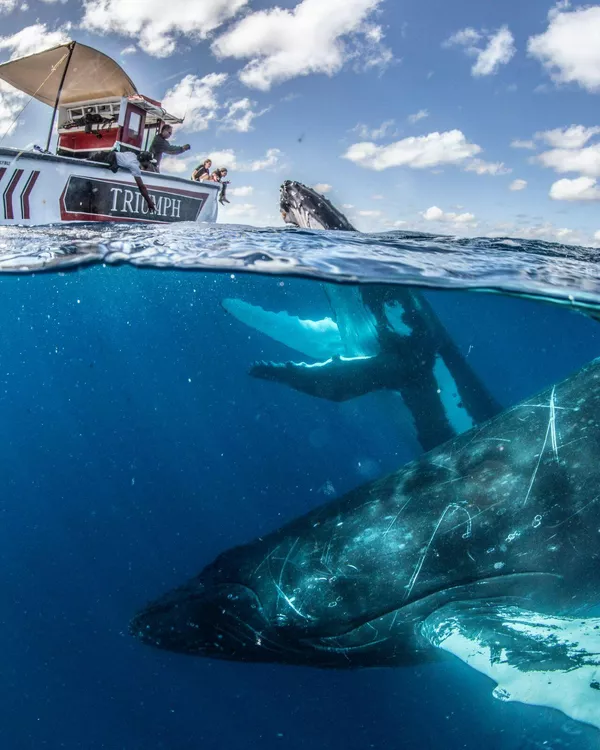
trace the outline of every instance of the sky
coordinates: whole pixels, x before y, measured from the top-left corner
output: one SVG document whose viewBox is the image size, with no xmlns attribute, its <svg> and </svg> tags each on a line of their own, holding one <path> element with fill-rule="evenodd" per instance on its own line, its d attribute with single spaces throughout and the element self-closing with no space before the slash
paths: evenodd
<svg viewBox="0 0 600 750">
<path fill-rule="evenodd" d="M 74 39 L 102 50 L 122 64 L 142 94 L 160 100 L 172 114 L 185 118 L 171 142 L 192 145 L 187 154 L 163 160 L 163 170 L 185 177 L 207 156 L 229 169 L 231 205 L 220 210 L 219 222 L 279 226 L 278 189 L 283 179 L 296 179 L 323 191 L 361 231 L 415 230 L 469 236 L 512 236 L 600 246 L 600 6 L 538 0 L 493 2 L 432 0 L 282 0 L 276 5 L 267 0 L 0 0 L 0 60 L 4 61 Z M 0 145 L 44 144 L 51 111 L 0 82 Z"/>
</svg>

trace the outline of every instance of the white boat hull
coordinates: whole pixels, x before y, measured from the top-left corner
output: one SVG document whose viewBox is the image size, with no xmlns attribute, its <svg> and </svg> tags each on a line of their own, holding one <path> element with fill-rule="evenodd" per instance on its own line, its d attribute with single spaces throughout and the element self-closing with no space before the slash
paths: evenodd
<svg viewBox="0 0 600 750">
<path fill-rule="evenodd" d="M 156 204 L 156 213 L 150 213 L 132 175 L 123 169 L 114 175 L 105 165 L 84 160 L 7 148 L 0 148 L 0 225 L 38 225 L 81 222 L 115 222 L 170 223 L 183 221 L 212 222 L 217 221 L 220 184 L 209 182 L 196 182 L 168 175 L 144 172 L 143 179 Z"/>
</svg>

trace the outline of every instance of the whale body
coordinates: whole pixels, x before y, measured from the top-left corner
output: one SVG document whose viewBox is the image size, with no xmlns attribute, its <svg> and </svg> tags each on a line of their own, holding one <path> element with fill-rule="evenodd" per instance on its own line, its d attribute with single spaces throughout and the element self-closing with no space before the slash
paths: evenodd
<svg viewBox="0 0 600 750">
<path fill-rule="evenodd" d="M 223 553 L 197 576 L 144 608 L 131 621 L 130 632 L 142 642 L 159 648 L 197 656 L 248 662 L 273 662 L 339 669 L 409 665 L 451 654 L 496 681 L 495 697 L 553 707 L 573 718 L 600 727 L 600 619 L 586 617 L 586 612 L 600 601 L 600 360 L 596 360 L 569 378 L 433 450 L 393 474 L 360 487 L 258 539 Z"/>
</svg>

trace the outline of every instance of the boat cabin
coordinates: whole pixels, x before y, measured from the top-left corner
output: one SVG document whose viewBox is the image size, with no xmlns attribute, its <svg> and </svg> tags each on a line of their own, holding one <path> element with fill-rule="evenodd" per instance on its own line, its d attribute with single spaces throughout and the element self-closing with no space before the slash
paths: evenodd
<svg viewBox="0 0 600 750">
<path fill-rule="evenodd" d="M 127 97 L 106 97 L 101 99 L 70 103 L 58 108 L 58 136 L 57 155 L 79 158 L 88 158 L 93 154 L 99 152 L 107 152 L 118 146 L 119 150 L 130 150 L 138 152 L 147 148 L 157 130 L 165 123 L 172 124 L 182 123 L 180 119 L 170 115 L 161 107 L 161 103 L 139 94 Z"/>
</svg>

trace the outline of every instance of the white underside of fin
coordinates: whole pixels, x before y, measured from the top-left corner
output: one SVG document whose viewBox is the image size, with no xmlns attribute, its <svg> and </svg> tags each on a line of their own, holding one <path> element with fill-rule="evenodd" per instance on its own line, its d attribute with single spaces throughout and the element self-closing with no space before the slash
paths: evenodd
<svg viewBox="0 0 600 750">
<path fill-rule="evenodd" d="M 471 667 L 491 678 L 498 684 L 493 693 L 496 698 L 505 701 L 514 701 L 557 709 L 573 719 L 600 728 L 600 618 L 576 619 L 549 616 L 508 606 L 504 611 L 498 611 L 503 619 L 498 631 L 500 648 L 488 638 L 470 628 L 464 628 L 459 617 L 452 617 L 438 628 L 440 636 L 437 646 L 455 655 Z M 505 638 L 515 636 L 514 647 L 506 647 Z"/>
<path fill-rule="evenodd" d="M 457 434 L 461 434 L 467 431 L 473 427 L 475 422 L 462 404 L 460 395 L 458 391 L 458 386 L 446 364 L 440 354 L 436 355 L 433 373 L 438 386 L 438 390 L 443 407 L 449 423 Z"/>
<path fill-rule="evenodd" d="M 303 320 L 284 311 L 278 312 L 268 311 L 239 299 L 226 299 L 222 302 L 224 309 L 241 322 L 298 352 L 320 360 L 345 353 L 337 324 L 330 318 L 325 318 L 317 321 Z"/>
</svg>

